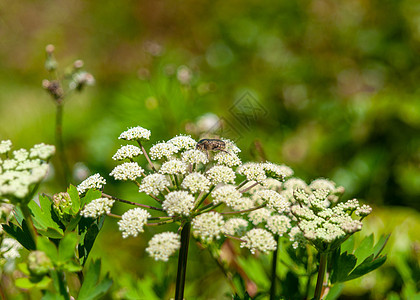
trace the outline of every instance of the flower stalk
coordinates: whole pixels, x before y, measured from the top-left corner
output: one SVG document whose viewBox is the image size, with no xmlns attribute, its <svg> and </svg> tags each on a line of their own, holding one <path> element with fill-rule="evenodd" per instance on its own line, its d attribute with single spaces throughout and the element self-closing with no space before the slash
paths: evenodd
<svg viewBox="0 0 420 300">
<path fill-rule="evenodd" d="M 315 291 L 314 298 L 315 300 L 319 300 L 322 298 L 322 294 L 324 281 L 327 263 L 327 259 L 328 253 L 326 252 L 321 252 L 320 255 L 320 261 L 319 265 L 317 281 Z"/>
<path fill-rule="evenodd" d="M 190 221 L 184 224 L 181 233 L 181 247 L 179 252 L 177 276 L 176 283 L 175 300 L 184 300 L 184 291 L 186 274 L 187 262 L 189 244 L 191 225 Z"/>
<path fill-rule="evenodd" d="M 280 239 L 278 235 L 276 239 L 277 241 L 277 246 L 273 253 L 272 258 L 271 278 L 270 296 L 270 300 L 275 300 L 276 298 L 276 285 L 277 273 L 277 269 L 278 251 L 280 246 L 279 239 Z"/>
</svg>

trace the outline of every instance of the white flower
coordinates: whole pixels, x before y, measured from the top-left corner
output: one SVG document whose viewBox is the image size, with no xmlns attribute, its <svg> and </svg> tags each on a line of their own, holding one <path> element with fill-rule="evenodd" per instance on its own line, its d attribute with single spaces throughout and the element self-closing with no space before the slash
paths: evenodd
<svg viewBox="0 0 420 300">
<path fill-rule="evenodd" d="M 142 127 L 138 126 L 128 129 L 128 130 L 121 133 L 119 137 L 119 139 L 130 140 L 140 140 L 142 139 L 149 140 L 151 134 L 150 130 L 148 130 Z"/>
<path fill-rule="evenodd" d="M 251 250 L 249 251 L 254 254 L 257 250 L 265 253 L 276 250 L 277 244 L 272 234 L 266 230 L 258 228 L 257 229 L 253 229 L 249 231 L 241 238 L 243 241 L 239 247 L 245 247 Z"/>
<path fill-rule="evenodd" d="M 266 179 L 267 178 L 262 164 L 258 163 L 248 162 L 238 167 L 236 171 L 240 174 L 246 176 L 247 180 L 251 181 L 252 180 L 253 180 L 260 183 Z"/>
<path fill-rule="evenodd" d="M 17 167 L 18 163 L 19 162 L 13 159 L 7 159 L 3 161 L 3 163 L 2 168 L 6 170 L 16 169 L 15 168 Z"/>
<path fill-rule="evenodd" d="M 38 167 L 42 165 L 43 164 L 41 160 L 39 159 L 35 159 L 31 160 L 27 160 L 20 162 L 19 163 L 16 167 L 17 172 L 18 171 L 23 170 L 30 170 Z"/>
<path fill-rule="evenodd" d="M 234 211 L 238 211 L 247 210 L 255 207 L 254 203 L 250 198 L 246 197 L 242 197 L 235 203 L 231 203 L 231 207 Z"/>
<path fill-rule="evenodd" d="M 212 192 L 213 202 L 215 204 L 222 202 L 231 207 L 237 205 L 238 202 L 240 202 L 242 195 L 236 188 L 234 185 L 225 185 L 216 189 Z"/>
<path fill-rule="evenodd" d="M 356 209 L 355 213 L 357 216 L 364 217 L 368 216 L 372 211 L 372 208 L 368 205 L 362 205 L 362 206 Z"/>
<path fill-rule="evenodd" d="M 143 192 L 147 194 L 156 196 L 167 187 L 171 184 L 169 182 L 164 175 L 160 174 L 150 174 L 143 179 L 139 188 L 139 192 Z"/>
<path fill-rule="evenodd" d="M 149 245 L 146 249 L 150 256 L 154 258 L 155 260 L 168 261 L 169 257 L 173 254 L 179 249 L 181 245 L 180 240 L 180 236 L 172 232 L 164 232 L 159 234 L 154 235 L 152 239 L 149 241 Z"/>
<path fill-rule="evenodd" d="M 184 162 L 180 160 L 176 159 L 174 159 L 164 163 L 161 167 L 159 171 L 159 173 L 164 174 L 174 175 L 177 174 L 185 174 L 187 171 L 188 165 Z"/>
<path fill-rule="evenodd" d="M 169 214 L 167 215 L 173 216 L 177 214 L 180 215 L 188 216 L 194 206 L 194 197 L 185 191 L 174 191 L 167 194 L 163 203 L 162 204 L 162 208 Z"/>
<path fill-rule="evenodd" d="M 174 145 L 170 143 L 161 142 L 156 144 L 150 148 L 149 152 L 151 159 L 155 160 L 164 157 L 169 160 L 174 154 L 178 152 L 179 149 Z"/>
<path fill-rule="evenodd" d="M 21 149 L 13 151 L 14 159 L 19 162 L 24 161 L 29 158 L 29 152 L 25 149 Z"/>
<path fill-rule="evenodd" d="M 190 150 L 189 150 L 182 153 L 182 160 L 186 162 L 186 163 L 197 164 L 201 163 L 205 164 L 209 162 L 208 161 L 207 157 L 202 151 L 194 149 Z"/>
<path fill-rule="evenodd" d="M 259 208 L 259 209 L 252 211 L 248 214 L 248 218 L 254 225 L 258 225 L 259 224 L 267 221 L 267 220 L 271 215 L 272 211 L 266 208 Z"/>
<path fill-rule="evenodd" d="M 102 186 L 106 184 L 106 180 L 102 177 L 101 177 L 99 173 L 97 173 L 89 177 L 77 186 L 77 191 L 78 189 L 79 194 L 82 194 L 88 190 L 93 188 L 98 189 L 98 190 L 103 188 L 104 187 Z"/>
<path fill-rule="evenodd" d="M 101 198 L 93 200 L 92 201 L 85 205 L 84 209 L 79 213 L 86 218 L 90 217 L 93 218 L 97 218 L 102 215 L 110 213 L 112 207 L 114 203 L 114 200 L 107 198 Z"/>
<path fill-rule="evenodd" d="M 289 206 L 289 203 L 285 197 L 275 191 L 271 190 L 261 190 L 256 192 L 254 196 L 260 198 L 267 203 L 267 206 L 274 209 L 280 213 L 284 212 Z"/>
<path fill-rule="evenodd" d="M 214 160 L 218 162 L 217 163 L 221 165 L 225 165 L 229 167 L 237 166 L 241 164 L 241 161 L 237 155 L 233 153 L 222 152 L 218 152 L 214 157 Z"/>
<path fill-rule="evenodd" d="M 331 192 L 333 192 L 335 189 L 335 183 L 329 180 L 321 178 L 320 178 L 311 182 L 309 186 L 312 190 L 321 189 L 327 190 Z"/>
<path fill-rule="evenodd" d="M 126 238 L 131 235 L 131 236 L 136 237 L 139 233 L 144 232 L 143 226 L 147 223 L 147 219 L 151 217 L 150 213 L 143 209 L 139 208 L 135 208 L 129 210 L 122 215 L 122 219 L 118 223 L 119 229 L 122 233 L 123 238 Z"/>
<path fill-rule="evenodd" d="M 283 184 L 285 190 L 292 190 L 301 189 L 305 190 L 307 189 L 307 185 L 302 179 L 296 178 L 291 178 L 285 182 L 284 185 Z"/>
<path fill-rule="evenodd" d="M 12 142 L 9 140 L 4 140 L 0 141 L 0 154 L 4 154 L 10 151 L 12 146 Z"/>
<path fill-rule="evenodd" d="M 248 221 L 245 220 L 241 218 L 231 218 L 226 221 L 222 229 L 222 233 L 234 236 L 232 235 L 242 235 L 245 233 L 248 226 Z"/>
<path fill-rule="evenodd" d="M 4 258 L 8 260 L 12 260 L 20 257 L 20 255 L 19 250 L 23 248 L 17 241 L 11 238 L 4 238 L 1 244 L 0 251 L 0 252 Z"/>
<path fill-rule="evenodd" d="M 211 183 L 210 182 L 205 176 L 199 173 L 195 172 L 190 174 L 185 177 L 182 183 L 182 187 L 188 189 L 193 193 L 197 193 L 198 191 L 203 192 L 208 192 Z"/>
<path fill-rule="evenodd" d="M 291 221 L 287 216 L 279 215 L 272 215 L 274 216 L 270 216 L 267 220 L 266 228 L 274 234 L 281 236 L 286 233 L 291 227 Z"/>
<path fill-rule="evenodd" d="M 214 166 L 206 172 L 206 175 L 214 185 L 216 185 L 220 183 L 227 183 L 225 184 L 232 183 L 232 185 L 235 181 L 235 173 L 231 168 L 224 166 Z"/>
<path fill-rule="evenodd" d="M 186 150 L 195 149 L 197 142 L 189 136 L 185 135 L 179 135 L 175 137 L 166 142 L 172 144 L 178 148 L 178 150 Z"/>
<path fill-rule="evenodd" d="M 113 160 L 118 160 L 131 159 L 138 156 L 142 154 L 141 150 L 139 147 L 131 145 L 124 145 L 126 146 L 121 146 L 117 151 L 112 157 Z"/>
<path fill-rule="evenodd" d="M 235 143 L 228 139 L 222 138 L 220 139 L 225 142 L 225 151 L 230 153 L 234 153 L 236 154 L 242 151 L 235 145 Z"/>
<path fill-rule="evenodd" d="M 30 157 L 33 158 L 39 158 L 45 160 L 49 159 L 50 157 L 54 155 L 56 150 L 54 145 L 47 145 L 43 143 L 41 143 L 33 146 L 30 150 Z"/>
<path fill-rule="evenodd" d="M 203 241 L 208 242 L 212 242 L 214 238 L 219 240 L 224 223 L 223 216 L 216 212 L 211 211 L 211 212 L 206 213 L 199 215 L 192 220 L 192 230 L 195 237 L 200 237 Z"/>
<path fill-rule="evenodd" d="M 262 164 L 267 176 L 275 178 L 275 179 L 284 180 L 284 178 L 292 176 L 294 172 L 293 171 L 290 167 L 283 165 L 279 165 L 269 162 L 265 162 L 267 163 Z"/>
<path fill-rule="evenodd" d="M 262 182 L 261 184 L 264 188 L 274 190 L 279 190 L 282 186 L 282 182 L 279 181 L 279 180 L 272 178 L 268 178 L 263 181 Z"/>
<path fill-rule="evenodd" d="M 110 176 L 112 176 L 117 180 L 131 180 L 133 181 L 137 179 L 135 178 L 141 177 L 144 171 L 136 162 L 128 162 L 120 165 L 116 166 L 110 174 Z"/>
</svg>

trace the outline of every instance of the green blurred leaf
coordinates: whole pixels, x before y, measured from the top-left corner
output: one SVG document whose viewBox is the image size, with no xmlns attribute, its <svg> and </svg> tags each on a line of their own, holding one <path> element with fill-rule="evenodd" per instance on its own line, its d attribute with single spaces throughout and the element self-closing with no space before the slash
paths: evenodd
<svg viewBox="0 0 420 300">
<path fill-rule="evenodd" d="M 21 224 L 22 224 L 22 228 L 17 225 L 10 222 L 7 224 L 2 224 L 2 229 L 15 239 L 24 247 L 28 250 L 35 250 L 36 248 L 34 240 L 33 240 L 28 228 L 25 220 L 23 220 Z"/>
<path fill-rule="evenodd" d="M 346 280 L 351 280 L 357 278 L 366 274 L 378 268 L 382 265 L 383 265 L 386 260 L 387 256 L 380 256 L 374 259 L 374 255 L 373 254 L 367 258 L 350 273 Z"/>
<path fill-rule="evenodd" d="M 373 253 L 373 248 L 374 238 L 373 234 L 371 234 L 363 239 L 359 246 L 355 249 L 354 254 L 354 256 L 356 256 L 358 264 L 359 264 L 363 261 Z"/>
<path fill-rule="evenodd" d="M 30 271 L 29 271 L 27 263 L 19 263 L 17 266 L 20 271 L 24 274 L 28 276 L 30 276 Z"/>
<path fill-rule="evenodd" d="M 60 241 L 58 249 L 58 253 L 59 261 L 61 262 L 65 262 L 73 258 L 74 258 L 75 254 L 76 244 L 77 246 L 78 237 L 76 233 L 75 232 L 71 232 L 66 234 L 62 240 Z"/>
<path fill-rule="evenodd" d="M 347 254 L 347 252 L 344 253 L 337 256 L 333 258 L 333 266 L 332 270 L 331 281 L 332 283 L 341 282 L 348 280 L 348 275 L 355 266 L 357 261 L 356 257 L 352 254 Z"/>
<path fill-rule="evenodd" d="M 70 222 L 67 226 L 66 228 L 66 232 L 72 231 L 76 228 L 80 221 L 82 217 L 81 215 L 76 215 L 78 216 L 73 216 Z"/>
<path fill-rule="evenodd" d="M 81 200 L 80 207 L 82 207 L 87 204 L 91 202 L 91 201 L 96 199 L 101 198 L 102 194 L 101 191 L 100 191 L 93 189 L 89 189 L 86 194 Z"/>
<path fill-rule="evenodd" d="M 351 235 L 346 241 L 341 244 L 341 253 L 347 252 L 348 253 L 353 253 L 354 247 L 354 243 L 355 243 L 354 239 L 354 235 Z"/>
<path fill-rule="evenodd" d="M 69 185 L 71 186 L 67 189 L 67 193 L 69 194 L 71 200 L 72 206 L 71 208 L 72 212 L 74 215 L 78 213 L 80 209 L 80 198 L 76 187 L 72 185 Z"/>
<path fill-rule="evenodd" d="M 251 257 L 244 258 L 242 257 L 238 257 L 238 262 L 239 264 L 244 270 L 251 280 L 255 282 L 259 287 L 264 288 L 268 288 L 270 285 L 270 281 L 264 268 L 262 264 L 251 256 Z"/>
<path fill-rule="evenodd" d="M 382 251 L 386 245 L 389 239 L 391 234 L 387 234 L 389 235 L 382 235 L 379 240 L 376 244 L 373 250 L 374 256 L 375 258 L 379 256 L 379 255 Z"/>
<path fill-rule="evenodd" d="M 43 277 L 35 278 L 31 277 L 31 278 L 24 277 L 16 279 L 15 284 L 17 287 L 25 289 L 29 289 L 33 288 L 44 289 L 48 288 L 52 280 L 49 277 L 45 276 L 41 276 Z"/>
<path fill-rule="evenodd" d="M 42 300 L 65 300 L 65 297 L 59 294 L 49 292 L 48 290 L 42 298 Z"/>
<path fill-rule="evenodd" d="M 63 267 L 63 271 L 64 270 L 68 272 L 72 272 L 72 273 L 81 271 L 84 268 L 81 266 L 73 260 L 71 260 L 67 262 L 66 263 Z"/>
<path fill-rule="evenodd" d="M 46 237 L 39 236 L 37 240 L 37 249 L 44 252 L 51 260 L 54 263 L 58 261 L 58 252 L 56 247 L 54 243 L 52 242 Z"/>
<path fill-rule="evenodd" d="M 85 278 L 82 286 L 79 291 L 78 300 L 89 300 L 100 299 L 108 290 L 112 286 L 112 281 L 107 274 L 103 280 L 99 280 L 101 269 L 101 260 L 96 260 L 91 263 L 85 275 Z"/>
<path fill-rule="evenodd" d="M 34 217 L 33 216 L 34 225 L 40 233 L 46 236 L 53 238 L 62 238 L 64 234 L 63 235 L 63 230 L 60 226 L 61 224 L 58 219 L 53 210 L 51 201 L 46 197 L 40 194 L 39 199 L 40 206 L 34 201 L 30 201 L 28 205 L 29 208 Z"/>
<path fill-rule="evenodd" d="M 328 293 L 325 299 L 326 300 L 334 300 L 338 299 L 344 287 L 344 284 L 340 283 L 336 284 L 335 284 L 330 288 Z"/>
<path fill-rule="evenodd" d="M 89 254 L 93 246 L 95 240 L 99 232 L 102 227 L 105 217 L 103 216 L 98 219 L 86 218 L 82 218 L 79 223 L 79 230 L 80 242 L 78 248 L 79 258 L 83 266 L 85 264 Z"/>
</svg>

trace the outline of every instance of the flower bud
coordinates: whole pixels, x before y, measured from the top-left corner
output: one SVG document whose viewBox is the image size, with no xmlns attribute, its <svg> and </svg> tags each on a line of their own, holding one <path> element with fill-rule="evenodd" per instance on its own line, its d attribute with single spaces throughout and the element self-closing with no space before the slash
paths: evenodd
<svg viewBox="0 0 420 300">
<path fill-rule="evenodd" d="M 60 192 L 62 193 L 55 194 L 53 197 L 53 206 L 55 211 L 61 220 L 65 222 L 69 222 L 71 218 L 71 208 L 72 204 L 71 199 L 69 194 L 65 192 Z"/>
<path fill-rule="evenodd" d="M 35 276 L 42 276 L 47 274 L 53 267 L 51 260 L 50 260 L 44 252 L 40 251 L 33 251 L 29 254 L 28 259 L 28 268 L 31 274 Z"/>
</svg>

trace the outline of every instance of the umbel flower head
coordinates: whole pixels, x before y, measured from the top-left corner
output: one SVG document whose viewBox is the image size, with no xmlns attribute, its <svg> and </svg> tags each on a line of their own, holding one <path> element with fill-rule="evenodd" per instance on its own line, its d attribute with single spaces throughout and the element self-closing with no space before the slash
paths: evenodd
<svg viewBox="0 0 420 300">
<path fill-rule="evenodd" d="M 230 140 L 222 139 L 217 142 L 217 149 L 197 147 L 197 141 L 186 135 L 178 135 L 167 141 L 161 141 L 146 149 L 142 143 L 151 138 L 150 130 L 137 126 L 122 132 L 119 138 L 138 145 L 123 145 L 112 158 L 116 160 L 130 160 L 115 167 L 110 174 L 114 179 L 133 183 L 138 187 L 138 191 L 153 199 L 154 205 L 141 203 L 140 199 L 126 200 L 104 194 L 102 198 L 96 199 L 87 204 L 81 212 L 81 216 L 95 218 L 105 214 L 112 216 L 111 211 L 114 201 L 121 201 L 136 206 L 122 215 L 118 223 L 123 238 L 136 237 L 150 226 L 163 226 L 170 223 L 176 223 L 180 229 L 191 228 L 192 235 L 205 246 L 226 238 L 241 239 L 241 247 L 248 248 L 252 253 L 259 252 L 265 253 L 275 250 L 277 246 L 276 238 L 283 236 L 290 239 L 295 248 L 305 239 L 313 244 L 321 240 L 325 243 L 333 243 L 335 238 L 341 238 L 350 233 L 360 229 L 361 221 L 351 221 L 348 216 L 350 211 L 361 218 L 370 212 L 368 207 L 358 206 L 352 202 L 345 205 L 337 204 L 341 191 L 329 180 L 316 180 L 308 186 L 303 180 L 290 178 L 294 173 L 289 167 L 269 162 L 242 162 L 239 157 L 240 149 Z M 154 259 L 165 261 L 179 249 L 181 243 L 179 233 L 166 231 L 155 235 L 150 241 L 146 250 Z M 106 180 L 97 173 L 80 184 L 77 188 L 81 195 L 91 188 L 102 190 Z M 23 152 L 15 155 L 25 156 Z"/>
</svg>

